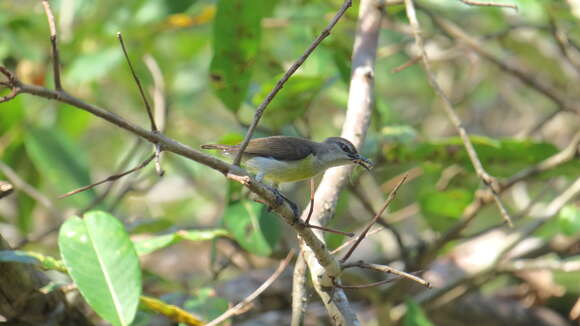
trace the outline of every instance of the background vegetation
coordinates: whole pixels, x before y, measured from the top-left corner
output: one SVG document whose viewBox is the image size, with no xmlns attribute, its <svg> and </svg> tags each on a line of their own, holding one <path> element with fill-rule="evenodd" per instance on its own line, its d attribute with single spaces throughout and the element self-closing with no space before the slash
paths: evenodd
<svg viewBox="0 0 580 326">
<path fill-rule="evenodd" d="M 506 227 L 493 201 L 480 196 L 483 187 L 418 60 L 419 53 L 402 2 L 385 7 L 375 71 L 375 101 L 371 125 L 362 152 L 377 163 L 371 175 L 355 168 L 329 226 L 356 233 L 373 216 L 402 174 L 410 176 L 383 218 L 402 238 L 385 229 L 368 237 L 354 257 L 424 275 L 438 289 L 428 290 L 403 282 L 346 292 L 364 325 L 466 325 L 533 325 L 569 325 L 580 316 L 578 256 L 580 252 L 579 161 L 580 4 L 575 1 L 517 0 L 518 9 L 470 6 L 460 1 L 419 1 L 418 16 L 434 73 L 467 130 L 486 170 L 500 181 L 501 197 L 516 226 Z M 16 268 L 14 278 L 27 272 L 14 264 L 44 262 L 44 268 L 63 270 L 58 260 L 53 266 L 47 257 L 62 258 L 85 299 L 81 299 L 64 273 L 49 272 L 51 292 L 69 292 L 69 302 L 96 325 L 104 318 L 122 326 L 135 311 L 113 308 L 112 318 L 94 305 L 107 293 L 90 298 L 73 272 L 66 251 L 80 249 L 80 244 L 69 249 L 62 229 L 91 235 L 91 217 L 107 215 L 103 238 L 137 250 L 141 266 L 111 262 L 130 282 L 118 285 L 121 292 L 136 282 L 144 294 L 184 308 L 208 322 L 257 288 L 296 242 L 295 232 L 262 206 L 247 200 L 240 188 L 212 169 L 172 154 L 164 154 L 160 163 L 165 175 L 160 178 L 152 164 L 117 181 L 60 200 L 57 196 L 136 166 L 152 153 L 150 144 L 94 116 L 63 103 L 25 94 L 0 104 L 0 177 L 16 190 L 0 200 L 0 234 L 3 239 L 3 251 L 1 269 Z M 115 34 L 122 32 L 136 71 L 155 107 L 156 120 L 166 135 L 194 148 L 206 143 L 236 143 L 242 140 L 255 110 L 280 77 L 328 23 L 343 2 L 338 0 L 286 1 L 136 0 L 124 1 L 51 0 L 56 19 L 64 90 L 90 103 L 102 107 L 146 128 L 149 123 L 142 101 Z M 359 8 L 357 0 L 328 37 L 283 88 L 267 109 L 255 136 L 286 134 L 319 140 L 340 134 L 348 96 L 350 61 Z M 25 83 L 53 88 L 48 23 L 40 1 L 0 1 L 0 62 Z M 290 314 L 291 268 L 245 313 L 231 321 L 235 325 L 288 324 Z M 132 325 L 168 325 L 171 321 L 143 301 Z M 310 295 L 305 324 L 318 325 L 331 323 L 316 293 Z M 309 197 L 307 183 L 296 183 L 283 189 L 303 208 Z M 385 274 L 347 272 L 344 283 L 360 284 L 385 279 Z M 16 321 L 31 310 L 4 307 L 0 315 Z M 330 234 L 325 240 L 332 249 L 345 239 Z M 547 159 L 565 155 L 565 159 L 542 169 Z M 460 234 L 448 235 L 458 224 L 465 227 Z M 452 21 L 464 35 L 445 28 Z M 462 224 L 476 203 L 474 219 Z M 91 210 L 83 220 L 71 218 Z M 92 260 L 81 253 L 79 264 Z M 139 289 L 126 294 L 139 298 Z"/>
</svg>

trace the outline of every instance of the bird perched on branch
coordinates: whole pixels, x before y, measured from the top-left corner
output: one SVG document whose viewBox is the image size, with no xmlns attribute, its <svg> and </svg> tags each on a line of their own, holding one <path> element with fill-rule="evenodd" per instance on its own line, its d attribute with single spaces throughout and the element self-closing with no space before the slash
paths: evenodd
<svg viewBox="0 0 580 326">
<path fill-rule="evenodd" d="M 301 138 L 285 136 L 272 136 L 270 137 L 252 139 L 245 150 L 242 157 L 242 163 L 246 169 L 255 174 L 258 181 L 269 181 L 276 187 L 281 183 L 298 181 L 308 179 L 332 167 L 351 164 L 357 164 L 368 170 L 372 167 L 372 162 L 360 154 L 349 140 L 339 137 L 331 137 L 322 142 L 316 142 Z M 238 153 L 240 145 L 224 145 L 208 144 L 200 147 L 204 149 L 216 149 L 222 151 L 225 155 L 234 156 Z"/>
<path fill-rule="evenodd" d="M 343 165 L 354 164 L 359 165 L 370 171 L 373 165 L 371 161 L 359 154 L 353 144 L 346 139 L 339 137 L 331 137 L 322 142 L 316 142 L 301 138 L 285 136 L 273 136 L 262 138 L 252 139 L 249 143 L 242 156 L 242 163 L 246 169 L 256 174 L 256 180 L 272 182 L 273 187 L 272 191 L 276 194 L 277 202 L 281 204 L 284 200 L 291 206 L 295 217 L 299 216 L 298 206 L 278 191 L 278 184 L 297 181 L 308 179 L 313 177 L 329 168 Z M 230 145 L 208 144 L 200 147 L 204 149 L 214 149 L 222 151 L 226 156 L 234 156 L 240 151 L 240 145 Z M 309 224 L 310 213 L 305 222 L 309 227 L 315 227 L 324 231 L 342 234 L 347 234 L 343 232 Z M 311 193 L 311 203 L 313 203 L 313 198 Z"/>
</svg>

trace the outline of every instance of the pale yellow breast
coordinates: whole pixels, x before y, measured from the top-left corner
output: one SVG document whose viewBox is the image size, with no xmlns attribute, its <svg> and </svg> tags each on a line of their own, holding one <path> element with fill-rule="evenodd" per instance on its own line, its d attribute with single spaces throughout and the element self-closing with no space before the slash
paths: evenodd
<svg viewBox="0 0 580 326">
<path fill-rule="evenodd" d="M 302 160 L 281 162 L 271 158 L 261 157 L 256 157 L 245 160 L 244 165 L 250 172 L 258 174 L 259 173 L 263 173 L 266 180 L 271 182 L 278 183 L 292 182 L 310 178 L 321 172 L 323 169 L 322 165 L 315 159 L 313 154 Z"/>
</svg>

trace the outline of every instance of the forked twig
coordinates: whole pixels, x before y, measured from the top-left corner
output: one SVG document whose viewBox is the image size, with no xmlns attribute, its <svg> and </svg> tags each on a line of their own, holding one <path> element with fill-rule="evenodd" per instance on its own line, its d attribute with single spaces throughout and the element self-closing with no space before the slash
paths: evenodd
<svg viewBox="0 0 580 326">
<path fill-rule="evenodd" d="M 99 185 L 104 183 L 113 181 L 123 177 L 134 172 L 143 168 L 149 164 L 155 157 L 155 154 L 152 154 L 144 161 L 134 168 L 119 174 L 112 175 L 102 180 L 92 184 L 78 188 L 59 196 L 58 198 L 61 199 L 74 195 L 79 193 L 93 188 Z"/>
<path fill-rule="evenodd" d="M 361 242 L 366 236 L 372 226 L 373 226 L 393 200 L 397 192 L 400 187 L 406 180 L 408 176 L 405 175 L 390 193 L 385 202 L 385 203 L 381 209 L 373 218 L 360 234 L 352 246 L 340 261 L 341 264 L 344 264 L 352 254 Z"/>
</svg>

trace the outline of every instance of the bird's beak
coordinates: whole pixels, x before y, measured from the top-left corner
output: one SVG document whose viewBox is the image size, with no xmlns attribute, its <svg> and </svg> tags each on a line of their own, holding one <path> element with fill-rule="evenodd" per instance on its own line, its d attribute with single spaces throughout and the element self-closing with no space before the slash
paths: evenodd
<svg viewBox="0 0 580 326">
<path fill-rule="evenodd" d="M 372 161 L 359 154 L 357 154 L 353 156 L 352 161 L 353 163 L 361 166 L 370 172 L 371 168 L 372 170 L 373 165 Z"/>
</svg>

